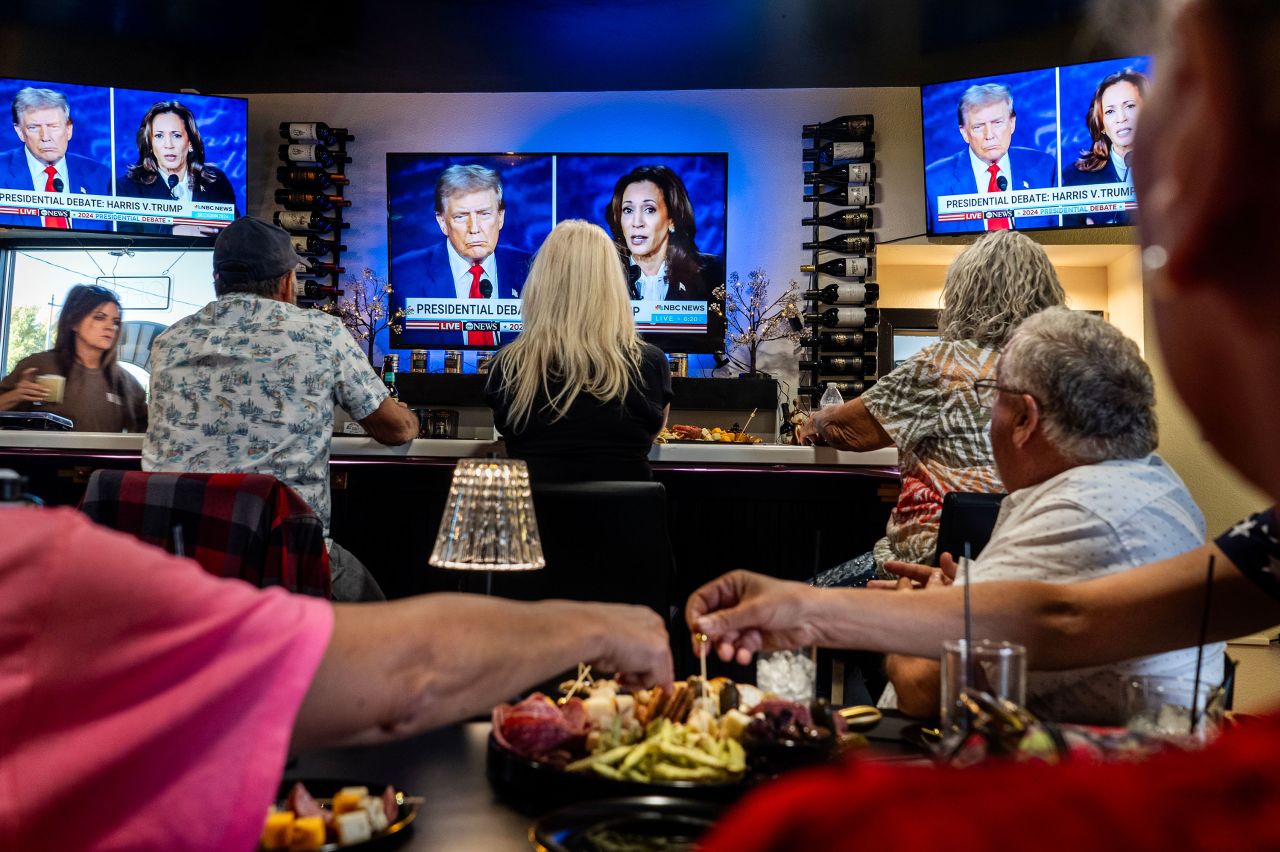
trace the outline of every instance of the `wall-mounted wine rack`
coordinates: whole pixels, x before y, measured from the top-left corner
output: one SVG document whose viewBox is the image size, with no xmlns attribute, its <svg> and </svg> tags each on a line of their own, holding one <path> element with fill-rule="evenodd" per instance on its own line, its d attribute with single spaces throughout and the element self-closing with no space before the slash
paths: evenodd
<svg viewBox="0 0 1280 852">
<path fill-rule="evenodd" d="M 809 397 L 815 409 L 828 383 L 833 383 L 846 400 L 857 396 L 873 384 L 877 375 L 876 340 L 878 285 L 874 283 L 876 175 L 873 115 L 865 114 L 845 116 L 803 127 L 802 138 L 812 144 L 803 148 L 805 201 L 812 204 L 811 215 L 801 222 L 812 230 L 801 248 L 811 252 L 810 263 L 801 266 L 801 272 L 810 274 L 809 289 L 802 294 L 807 306 L 803 318 L 805 333 L 800 342 L 805 352 L 799 363 L 800 373 L 799 397 Z"/>
<path fill-rule="evenodd" d="M 333 128 L 321 122 L 285 122 L 280 124 L 280 134 L 287 142 L 279 146 L 279 157 L 284 163 L 277 168 L 277 179 L 282 187 L 275 191 L 275 202 L 285 209 L 273 213 L 273 220 L 292 235 L 295 250 L 306 259 L 308 267 L 299 271 L 298 303 L 305 306 L 320 306 L 341 296 L 340 279 L 345 270 L 342 264 L 343 230 L 351 225 L 344 220 L 344 211 L 352 204 L 343 194 L 349 183 L 344 168 L 351 160 L 347 153 L 347 144 L 355 139 L 345 128 Z"/>
</svg>

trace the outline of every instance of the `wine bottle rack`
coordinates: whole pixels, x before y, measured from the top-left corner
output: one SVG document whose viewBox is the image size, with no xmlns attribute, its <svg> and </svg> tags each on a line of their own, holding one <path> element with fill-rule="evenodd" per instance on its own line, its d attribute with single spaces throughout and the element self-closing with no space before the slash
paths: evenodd
<svg viewBox="0 0 1280 852">
<path fill-rule="evenodd" d="M 281 135 L 290 145 L 316 145 L 315 158 L 294 160 L 282 156 L 281 168 L 276 173 L 281 190 L 322 194 L 338 200 L 330 210 L 318 209 L 310 211 L 312 218 L 327 219 L 326 230 L 295 221 L 279 220 L 281 216 L 292 218 L 308 211 L 288 208 L 277 210 L 277 222 L 295 238 L 295 249 L 302 255 L 331 265 L 322 272 L 299 272 L 298 304 L 305 307 L 321 307 L 343 295 L 339 280 L 345 271 L 342 262 L 345 230 L 351 226 L 345 219 L 345 211 L 349 204 L 343 196 L 349 184 L 345 177 L 350 161 L 347 146 L 356 138 L 344 129 L 331 128 L 321 123 L 287 122 L 280 125 Z M 286 170 L 302 170 L 315 173 L 320 179 L 313 181 L 291 182 L 284 179 Z M 288 130 L 308 124 L 324 130 L 309 134 Z M 317 250 L 317 242 L 325 247 Z"/>
<path fill-rule="evenodd" d="M 809 232 L 801 247 L 811 255 L 801 272 L 809 274 L 809 288 L 803 293 L 804 317 L 799 364 L 799 391 L 816 409 L 827 382 L 835 382 L 847 401 L 873 385 L 881 365 L 876 364 L 878 310 L 874 307 L 879 295 L 875 279 L 875 226 L 876 180 L 874 116 L 853 115 L 805 126 L 801 135 L 805 201 L 811 204 L 811 213 L 801 223 Z M 831 327 L 822 325 L 823 313 L 834 311 L 842 325 Z M 848 325 L 861 317 L 862 325 Z"/>
</svg>

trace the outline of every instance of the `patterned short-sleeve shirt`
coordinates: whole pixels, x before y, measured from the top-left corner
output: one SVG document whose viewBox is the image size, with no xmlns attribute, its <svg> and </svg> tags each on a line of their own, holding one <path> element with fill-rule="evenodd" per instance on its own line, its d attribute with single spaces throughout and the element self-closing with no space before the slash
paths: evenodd
<svg viewBox="0 0 1280 852">
<path fill-rule="evenodd" d="M 1003 488 L 993 463 L 989 432 L 991 408 L 980 401 L 973 387 L 973 380 L 994 377 L 998 351 L 972 340 L 946 341 L 924 348 L 883 377 L 860 397 L 868 409 L 897 445 L 902 484 L 899 498 L 887 524 L 886 537 L 875 549 L 878 565 L 890 558 L 932 565 L 942 501 L 949 491 L 998 492 Z"/>
<path fill-rule="evenodd" d="M 238 293 L 225 295 L 170 327 L 153 342 L 149 429 L 143 446 L 143 468 L 150 471 L 261 473 L 275 476 L 302 496 L 322 520 L 327 533 L 330 521 L 329 456 L 335 402 L 358 421 L 374 413 L 388 393 L 350 334 L 334 316 L 264 297 Z"/>
</svg>

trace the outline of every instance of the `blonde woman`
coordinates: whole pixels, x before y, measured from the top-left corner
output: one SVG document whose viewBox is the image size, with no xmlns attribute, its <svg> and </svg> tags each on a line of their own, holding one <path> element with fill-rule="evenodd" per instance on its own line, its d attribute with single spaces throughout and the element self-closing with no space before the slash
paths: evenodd
<svg viewBox="0 0 1280 852">
<path fill-rule="evenodd" d="M 1017 231 L 992 231 L 977 240 L 956 258 L 946 274 L 939 317 L 940 342 L 917 353 L 887 374 L 865 393 L 837 408 L 822 410 L 796 432 L 802 442 L 827 444 L 844 450 L 865 451 L 892 446 L 898 447 L 902 486 L 884 537 L 871 551 L 819 576 L 818 585 L 863 585 L 889 559 L 932 565 L 942 501 L 949 491 L 996 492 L 1004 490 L 994 467 L 988 429 L 992 409 L 978 398 L 973 381 L 994 378 L 995 361 L 1007 336 L 1024 318 L 1064 302 L 1065 294 L 1042 247 Z"/>
<path fill-rule="evenodd" d="M 535 482 L 651 479 L 647 458 L 654 438 L 665 423 L 672 395 L 669 366 L 661 350 L 640 340 L 635 330 L 625 279 L 612 240 L 602 228 L 581 220 L 566 220 L 553 230 L 535 256 L 523 289 L 523 329 L 519 337 L 501 351 L 492 364 L 485 395 L 512 457 L 526 459 Z"/>
</svg>

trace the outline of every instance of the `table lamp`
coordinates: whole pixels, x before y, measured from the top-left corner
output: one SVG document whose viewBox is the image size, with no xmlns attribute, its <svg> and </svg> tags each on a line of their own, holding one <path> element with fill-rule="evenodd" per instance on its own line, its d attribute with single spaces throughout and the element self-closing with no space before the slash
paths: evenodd
<svg viewBox="0 0 1280 852">
<path fill-rule="evenodd" d="M 456 466 L 440 527 L 429 561 L 430 565 L 446 569 L 482 571 L 519 571 L 543 569 L 545 562 L 533 505 L 527 465 L 521 459 L 461 459 Z"/>
</svg>

